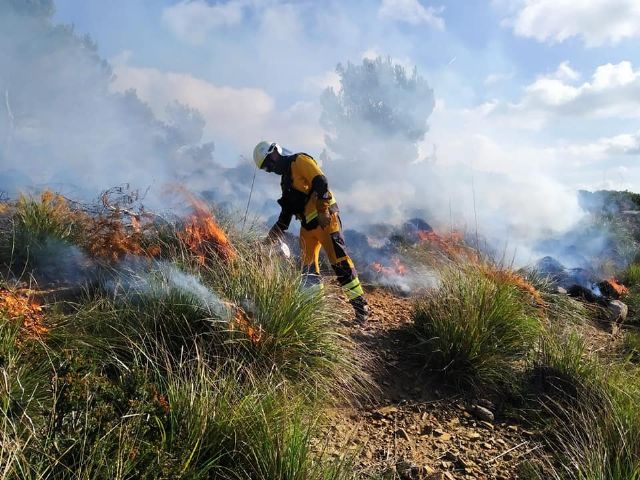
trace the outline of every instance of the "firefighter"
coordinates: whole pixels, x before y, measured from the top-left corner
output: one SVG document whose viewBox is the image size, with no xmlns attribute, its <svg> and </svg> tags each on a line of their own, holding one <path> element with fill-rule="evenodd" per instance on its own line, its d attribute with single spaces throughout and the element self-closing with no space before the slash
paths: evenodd
<svg viewBox="0 0 640 480">
<path fill-rule="evenodd" d="M 288 229 L 293 215 L 301 221 L 300 238 L 304 276 L 307 284 L 320 284 L 319 258 L 320 248 L 324 249 L 345 295 L 354 309 L 356 322 L 363 324 L 368 320 L 369 308 L 353 262 L 347 254 L 337 202 L 329 189 L 326 178 L 314 159 L 306 153 L 291 154 L 276 143 L 262 141 L 254 147 L 253 157 L 258 168 L 281 176 L 282 197 L 277 201 L 281 207 L 281 212 L 277 221 L 270 230 L 268 236 L 270 240 L 281 239 L 284 231 Z"/>
</svg>

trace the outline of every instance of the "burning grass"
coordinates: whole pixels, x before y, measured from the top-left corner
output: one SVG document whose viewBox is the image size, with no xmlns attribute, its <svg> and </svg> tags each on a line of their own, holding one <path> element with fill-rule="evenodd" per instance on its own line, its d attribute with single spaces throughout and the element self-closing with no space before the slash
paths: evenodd
<svg viewBox="0 0 640 480">
<path fill-rule="evenodd" d="M 8 290 L 0 287 L 0 313 L 3 313 L 11 321 L 16 322 L 21 328 L 22 333 L 28 337 L 38 338 L 47 333 L 48 329 L 44 323 L 44 316 L 41 305 L 26 294 L 16 290 Z"/>
<path fill-rule="evenodd" d="M 310 442 L 316 431 L 319 408 L 332 392 L 349 398 L 363 376 L 348 341 L 334 331 L 342 310 L 319 291 L 302 288 L 298 269 L 237 234 L 233 242 L 206 205 L 192 198 L 192 215 L 172 222 L 103 197 L 101 208 L 81 206 L 51 193 L 9 204 L 0 224 L 1 261 L 13 277 L 34 276 L 45 286 L 46 282 L 63 278 L 85 283 L 84 296 L 44 310 L 24 292 L 0 289 L 0 422 L 0 478 L 186 478 L 343 480 L 354 475 L 311 451 Z M 25 331 L 36 335 L 37 341 L 20 343 Z M 54 311 L 53 322 L 44 319 Z"/>
<path fill-rule="evenodd" d="M 117 265 L 128 257 L 153 259 L 158 258 L 174 258 L 179 255 L 185 260 L 204 265 L 215 257 L 230 263 L 238 256 L 225 231 L 220 227 L 211 211 L 205 203 L 182 189 L 179 194 L 185 195 L 191 205 L 192 213 L 186 219 L 170 222 L 147 211 L 141 206 L 136 209 L 132 206 L 138 199 L 137 193 L 128 193 L 124 186 L 102 193 L 99 205 L 80 205 L 50 191 L 45 191 L 38 198 L 22 196 L 15 202 L 7 204 L 0 227 L 0 263 L 15 277 L 33 275 L 40 280 L 51 281 L 49 270 L 59 271 L 76 268 L 85 272 L 92 268 L 108 265 Z"/>
<path fill-rule="evenodd" d="M 218 225 L 213 215 L 203 202 L 195 198 L 191 198 L 193 213 L 189 218 L 183 231 L 178 234 L 181 240 L 196 257 L 200 264 L 204 265 L 208 256 L 212 252 L 225 261 L 231 261 L 235 260 L 237 255 L 232 246 L 225 233 Z"/>
<path fill-rule="evenodd" d="M 460 261 L 464 260 L 471 261 L 477 261 L 479 257 L 477 251 L 468 246 L 464 240 L 464 236 L 461 232 L 453 231 L 445 233 L 437 233 L 433 231 L 418 230 L 417 235 L 419 239 L 419 246 L 426 247 L 427 251 L 434 252 L 434 251 L 448 259 L 454 261 Z"/>
<path fill-rule="evenodd" d="M 486 262 L 478 265 L 478 269 L 486 275 L 490 279 L 498 283 L 509 284 L 515 286 L 524 294 L 524 298 L 529 297 L 538 309 L 541 317 L 544 317 L 546 304 L 540 291 L 530 282 L 520 274 L 508 269 L 505 269 L 491 263 Z"/>
</svg>

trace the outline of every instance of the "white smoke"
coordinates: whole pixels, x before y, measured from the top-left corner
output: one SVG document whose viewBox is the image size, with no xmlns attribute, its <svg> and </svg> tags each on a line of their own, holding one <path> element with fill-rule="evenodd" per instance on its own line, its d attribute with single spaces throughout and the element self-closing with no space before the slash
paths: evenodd
<svg viewBox="0 0 640 480">
<path fill-rule="evenodd" d="M 140 188 L 152 187 L 148 202 L 160 204 L 157 197 L 164 182 L 181 181 L 229 210 L 244 212 L 255 170 L 249 157 L 230 168 L 213 163 L 214 141 L 250 145 L 263 138 L 248 138 L 268 120 L 280 127 L 285 116 L 308 119 L 310 110 L 323 111 L 323 127 L 327 134 L 325 155 L 320 154 L 321 127 L 311 133 L 308 124 L 300 121 L 297 129 L 288 130 L 298 149 L 319 158 L 340 204 L 345 228 L 362 228 L 378 222 L 400 225 L 406 218 L 422 217 L 437 229 L 475 232 L 496 250 L 510 249 L 523 264 L 546 252 L 537 249 L 540 240 L 569 230 L 583 215 L 573 191 L 556 178 L 561 153 L 520 146 L 518 137 L 500 138 L 495 123 L 487 127 L 482 111 L 449 110 L 428 85 L 429 72 L 412 72 L 387 59 L 368 59 L 369 74 L 359 77 L 346 67 L 332 77 L 333 94 L 324 93 L 322 109 L 309 101 L 298 106 L 306 112 L 298 117 L 295 109 L 276 115 L 273 99 L 258 89 L 245 89 L 248 96 L 239 96 L 240 89 L 224 90 L 184 75 L 162 75 L 158 70 L 129 68 L 125 58 L 116 66 L 122 78 L 115 78 L 111 66 L 99 56 L 90 39 L 77 35 L 72 28 L 52 24 L 49 0 L 31 1 L 3 0 L 0 5 L 0 189 L 13 194 L 26 188 L 54 187 L 76 198 L 94 198 L 101 190 L 124 182 Z M 270 220 L 277 213 L 278 179 L 258 172 L 249 216 L 258 214 Z M 193 87 L 180 90 L 180 98 L 166 98 L 166 80 Z M 219 105 L 236 105 L 224 98 L 225 92 L 243 104 L 221 119 Z M 344 115 L 339 99 L 346 94 L 360 110 Z M 125 90 L 132 82 L 136 87 L 151 78 L 153 87 L 143 93 Z M 256 115 L 250 109 L 254 99 Z M 286 139 L 274 138 L 288 146 Z"/>
<path fill-rule="evenodd" d="M 576 193 L 553 178 L 552 173 L 544 169 L 549 159 L 541 158 L 537 150 L 510 145 L 505 137 L 505 145 L 496 143 L 490 135 L 483 135 L 481 112 L 456 112 L 447 110 L 443 104 L 434 106 L 434 95 L 423 78 L 415 70 L 411 73 L 391 60 L 378 57 L 374 60 L 364 59 L 362 64 L 338 68 L 341 84 L 339 90 L 328 89 L 323 98 L 323 121 L 328 130 L 329 152 L 323 165 L 336 192 L 347 226 L 361 226 L 381 222 L 399 225 L 409 217 L 422 217 L 437 229 L 448 231 L 453 229 L 477 235 L 494 250 L 509 250 L 508 256 L 517 256 L 517 263 L 527 263 L 536 255 L 535 246 L 539 240 L 571 228 L 584 214 L 578 203 Z"/>
<path fill-rule="evenodd" d="M 50 1 L 42 0 L 24 3 L 17 0 L 3 0 L 0 4 L 0 129 L 0 188 L 12 195 L 24 189 L 53 188 L 79 199 L 94 198 L 102 190 L 118 184 L 129 183 L 143 189 L 185 176 L 184 170 L 187 165 L 191 175 L 199 164 L 211 162 L 213 147 L 212 143 L 201 143 L 204 121 L 200 113 L 178 104 L 170 105 L 165 121 L 159 121 L 134 92 L 111 93 L 109 88 L 113 79 L 110 65 L 97 55 L 96 47 L 88 37 L 79 37 L 71 27 L 54 25 L 49 17 L 53 9 Z"/>
</svg>

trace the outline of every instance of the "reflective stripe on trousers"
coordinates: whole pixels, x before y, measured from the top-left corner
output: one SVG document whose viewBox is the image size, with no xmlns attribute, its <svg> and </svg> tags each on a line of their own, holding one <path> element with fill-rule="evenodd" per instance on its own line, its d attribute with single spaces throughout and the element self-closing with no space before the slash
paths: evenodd
<svg viewBox="0 0 640 480">
<path fill-rule="evenodd" d="M 352 259 L 348 256 L 344 239 L 341 228 L 341 223 L 337 213 L 332 213 L 330 224 L 325 230 L 318 226 L 313 230 L 300 229 L 300 240 L 304 274 L 319 274 L 319 256 L 321 247 L 325 251 L 340 284 L 348 299 L 352 300 L 364 294 Z"/>
</svg>

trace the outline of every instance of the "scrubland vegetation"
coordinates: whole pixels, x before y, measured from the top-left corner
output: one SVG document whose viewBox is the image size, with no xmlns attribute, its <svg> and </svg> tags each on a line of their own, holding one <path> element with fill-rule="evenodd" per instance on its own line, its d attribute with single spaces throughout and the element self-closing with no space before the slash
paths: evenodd
<svg viewBox="0 0 640 480">
<path fill-rule="evenodd" d="M 37 198 L 24 197 L 0 206 L 0 445 L 0 479 L 123 478 L 348 479 L 359 477 L 348 454 L 338 459 L 323 454 L 323 411 L 330 403 L 355 401 L 376 394 L 369 381 L 367 360 L 337 325 L 351 314 L 329 284 L 325 290 L 303 288 L 296 265 L 259 243 L 256 232 L 241 232 L 220 221 L 202 204 L 195 205 L 193 217 L 169 220 L 119 209 L 90 211 L 49 192 Z M 521 464 L 520 478 L 640 479 L 640 335 L 639 330 L 640 264 L 632 262 L 619 276 L 628 286 L 629 319 L 613 351 L 592 349 L 583 327 L 601 322 L 601 310 L 556 292 L 545 278 L 531 271 L 516 271 L 480 255 L 459 242 L 439 245 L 437 254 L 422 244 L 414 246 L 411 259 L 429 258 L 429 268 L 437 273 L 437 284 L 415 298 L 413 310 L 414 345 L 407 346 L 420 353 L 427 375 L 454 391 L 500 399 L 502 410 L 538 432 L 543 446 L 538 461 Z"/>
<path fill-rule="evenodd" d="M 200 244 L 184 234 L 185 225 L 148 220 L 128 222 L 120 212 L 91 216 L 72 207 L 65 199 L 46 192 L 41 198 L 25 198 L 4 206 L 1 253 L 4 270 L 0 331 L 1 478 L 179 478 L 334 479 L 350 477 L 345 463 L 328 462 L 309 443 L 317 431 L 320 408 L 330 397 L 346 398 L 365 389 L 366 382 L 348 340 L 335 332 L 341 309 L 319 290 L 302 289 L 295 266 L 235 236 L 233 245 L 220 243 L 203 230 Z M 38 301 L 36 279 L 49 290 L 50 300 Z M 72 289 L 72 300 L 55 300 L 67 290 Z M 31 291 L 16 279 L 30 283 Z"/>
</svg>

